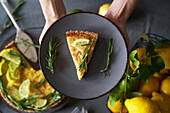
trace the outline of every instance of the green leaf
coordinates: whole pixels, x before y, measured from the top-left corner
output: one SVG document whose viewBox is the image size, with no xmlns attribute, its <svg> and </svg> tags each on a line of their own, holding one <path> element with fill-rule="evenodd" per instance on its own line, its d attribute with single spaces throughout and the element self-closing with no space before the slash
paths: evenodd
<svg viewBox="0 0 170 113">
<path fill-rule="evenodd" d="M 126 90 L 127 94 L 129 92 L 136 91 L 139 85 L 139 84 L 140 81 L 138 77 L 130 77 L 127 82 L 127 92 Z"/>
<path fill-rule="evenodd" d="M 138 59 L 137 50 L 135 50 L 131 52 L 129 56 L 129 58 L 135 66 L 139 66 L 140 64 L 140 63 Z"/>
<path fill-rule="evenodd" d="M 120 93 L 123 91 L 119 90 L 114 90 L 110 93 L 109 97 L 109 101 L 111 106 L 114 107 L 115 102 L 119 100 L 120 96 Z"/>
<path fill-rule="evenodd" d="M 155 45 L 155 49 L 158 49 L 163 47 L 163 45 L 170 45 L 170 40 L 161 40 Z"/>
<path fill-rule="evenodd" d="M 152 52 L 154 51 L 154 47 L 153 43 L 149 40 L 146 46 L 146 55 L 149 53 L 151 57 Z"/>
<path fill-rule="evenodd" d="M 148 65 L 146 64 L 142 64 L 139 68 L 139 73 L 140 79 L 145 81 L 146 82 L 147 82 L 150 75 L 149 68 L 148 70 Z"/>
<path fill-rule="evenodd" d="M 120 102 L 121 104 L 121 112 L 120 113 L 124 112 L 123 111 L 123 109 L 124 103 L 126 99 L 123 97 L 122 97 Z"/>
<path fill-rule="evenodd" d="M 128 94 L 127 92 L 127 96 L 126 94 L 127 98 L 129 98 L 130 99 L 136 97 L 142 96 L 142 93 L 136 92 L 129 92 Z"/>
<path fill-rule="evenodd" d="M 142 34 L 138 36 L 147 40 L 147 42 L 149 42 L 149 38 L 146 34 Z"/>
<path fill-rule="evenodd" d="M 163 59 L 162 60 L 161 56 L 157 56 L 155 57 L 151 57 L 151 62 L 152 66 L 156 72 L 160 72 L 160 70 L 164 69 L 165 65 Z"/>
<path fill-rule="evenodd" d="M 155 56 L 158 55 L 158 52 L 154 51 L 151 53 L 151 56 Z"/>
<path fill-rule="evenodd" d="M 149 65 L 148 68 L 150 76 L 151 75 L 155 74 L 155 70 L 153 66 Z"/>
</svg>

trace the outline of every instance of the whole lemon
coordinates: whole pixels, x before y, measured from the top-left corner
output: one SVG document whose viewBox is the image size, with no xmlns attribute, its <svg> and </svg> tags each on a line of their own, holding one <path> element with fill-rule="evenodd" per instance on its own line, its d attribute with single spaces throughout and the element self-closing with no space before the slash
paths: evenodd
<svg viewBox="0 0 170 113">
<path fill-rule="evenodd" d="M 162 113 L 169 113 L 170 111 L 170 96 L 164 94 L 160 94 L 156 92 L 154 92 L 153 91 L 151 100 L 155 102 L 159 108 L 161 112 Z"/>
<path fill-rule="evenodd" d="M 108 99 L 108 104 L 107 102 L 108 107 L 110 110 L 111 111 L 115 113 L 116 111 L 116 113 L 120 113 L 122 108 L 120 101 L 120 98 L 119 100 L 115 102 L 114 107 L 112 107 L 109 100 Z M 123 107 L 123 109 L 122 113 L 127 113 L 127 109 L 124 105 Z"/>
<path fill-rule="evenodd" d="M 170 85 L 169 87 L 170 83 L 170 77 L 168 77 L 162 81 L 160 89 L 160 92 L 166 94 L 170 96 Z"/>
<path fill-rule="evenodd" d="M 106 14 L 110 6 L 110 3 L 105 3 L 107 4 L 102 4 L 104 5 L 100 6 L 98 14 L 102 15 L 103 16 Z"/>
<path fill-rule="evenodd" d="M 142 96 L 143 97 L 135 97 L 131 99 L 126 99 L 125 101 L 125 105 L 127 108 L 129 112 L 130 113 L 160 113 L 160 111 L 156 104 L 156 103 L 153 102 L 150 98 Z"/>
<path fill-rule="evenodd" d="M 136 91 L 140 92 L 145 96 L 151 96 L 153 91 L 159 91 L 159 81 L 156 77 L 152 76 L 150 76 L 148 82 L 142 81 L 144 80 L 140 81 L 138 90 Z"/>
</svg>

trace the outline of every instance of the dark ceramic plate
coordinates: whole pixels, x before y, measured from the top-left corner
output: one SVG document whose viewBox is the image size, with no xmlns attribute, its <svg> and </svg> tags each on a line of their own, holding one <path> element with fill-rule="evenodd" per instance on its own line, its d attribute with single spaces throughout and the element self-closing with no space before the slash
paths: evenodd
<svg viewBox="0 0 170 113">
<path fill-rule="evenodd" d="M 38 42 L 40 34 L 42 30 L 42 28 L 31 28 L 29 29 L 24 30 L 25 32 L 29 34 L 29 35 L 32 39 L 35 44 L 38 44 L 39 40 Z M 67 98 L 65 98 L 60 104 L 56 106 L 49 110 L 44 111 L 41 113 L 50 113 L 56 111 L 60 109 L 69 102 L 69 99 Z M 15 34 L 13 35 L 6 40 L 0 47 L 0 51 L 4 49 L 5 46 L 13 40 L 15 40 Z M 28 62 L 34 67 L 32 68 L 39 69 L 39 67 L 38 63 L 34 64 L 36 63 Z M 16 109 L 13 109 L 18 111 L 16 112 L 22 112 L 20 111 L 19 111 Z M 5 102 L 6 104 L 11 107 L 10 105 L 8 105 L 9 104 Z M 28 58 L 27 60 L 29 61 Z M 22 113 L 24 113 L 23 111 Z M 38 49 L 37 50 L 38 52 Z"/>
<path fill-rule="evenodd" d="M 119 31 L 118 28 L 107 19 L 94 13 L 77 13 L 69 15 L 62 18 L 57 21 L 49 28 L 44 37 L 42 41 L 39 53 L 40 64 L 41 70 L 42 68 L 43 73 L 50 84 L 57 90 L 61 93 L 72 98 L 81 99 L 93 99 L 101 96 L 105 94 L 115 87 L 119 81 L 122 77 L 125 71 L 127 62 L 127 48 L 124 39 L 122 35 Z M 78 80 L 76 72 L 76 69 L 71 56 L 67 43 L 66 39 L 65 32 L 70 30 L 77 30 L 90 31 L 98 33 L 99 35 L 93 55 L 91 61 L 88 66 L 88 72 L 84 76 L 81 81 Z M 46 68 L 47 64 L 46 57 L 46 53 L 48 50 L 48 44 L 51 39 L 53 37 L 60 40 L 63 43 L 55 49 L 58 53 L 55 63 L 54 69 L 55 73 L 53 74 Z M 100 70 L 104 68 L 106 64 L 107 59 L 108 45 L 108 41 L 111 37 L 113 40 L 113 52 L 111 56 L 111 60 L 108 73 L 111 75 L 106 77 L 104 73 L 100 73 Z"/>
</svg>

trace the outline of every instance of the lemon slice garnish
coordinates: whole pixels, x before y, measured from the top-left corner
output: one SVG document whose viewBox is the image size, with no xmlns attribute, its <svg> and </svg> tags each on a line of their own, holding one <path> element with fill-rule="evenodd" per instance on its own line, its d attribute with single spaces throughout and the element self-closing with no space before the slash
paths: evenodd
<svg viewBox="0 0 170 113">
<path fill-rule="evenodd" d="M 30 80 L 28 79 L 24 81 L 23 81 L 19 88 L 19 92 L 20 96 L 24 98 L 28 98 L 30 93 Z"/>
<path fill-rule="evenodd" d="M 46 105 L 47 103 L 47 99 L 36 99 L 34 103 L 33 104 L 35 107 L 40 108 Z"/>
<path fill-rule="evenodd" d="M 6 74 L 7 81 L 10 83 L 14 83 L 15 81 L 16 80 L 12 78 L 9 70 L 8 70 Z"/>
<path fill-rule="evenodd" d="M 84 50 L 85 50 L 87 46 L 83 46 L 81 45 L 88 44 L 89 44 L 89 39 L 78 39 L 74 41 L 72 45 L 72 46 L 77 48 L 79 51 L 84 52 Z"/>
<path fill-rule="evenodd" d="M 9 70 L 8 70 L 6 74 L 6 78 L 8 82 L 7 87 L 12 87 L 14 85 L 15 86 L 19 86 L 20 85 L 20 81 L 18 80 L 16 80 L 13 78 L 12 77 Z"/>
<path fill-rule="evenodd" d="M 16 79 L 14 80 L 19 80 L 20 78 L 20 70 L 21 69 L 17 68 L 12 75 L 12 78 Z"/>
<path fill-rule="evenodd" d="M 0 76 L 1 76 L 7 72 L 8 68 L 8 64 L 6 60 L 4 58 L 0 63 Z"/>
<path fill-rule="evenodd" d="M 20 79 L 20 71 L 18 67 L 20 66 L 18 65 L 17 65 L 12 62 L 10 62 L 9 65 L 9 70 L 11 75 L 13 79 L 18 80 Z"/>
<path fill-rule="evenodd" d="M 11 73 L 15 73 L 13 72 L 20 66 L 15 64 L 16 63 L 10 62 L 9 65 L 9 69 Z"/>
<path fill-rule="evenodd" d="M 1 56 L 6 59 L 18 65 L 22 64 L 21 63 L 21 61 L 18 57 L 11 55 L 10 54 L 11 49 L 4 49 L 4 50 L 0 52 L 0 56 Z"/>
</svg>

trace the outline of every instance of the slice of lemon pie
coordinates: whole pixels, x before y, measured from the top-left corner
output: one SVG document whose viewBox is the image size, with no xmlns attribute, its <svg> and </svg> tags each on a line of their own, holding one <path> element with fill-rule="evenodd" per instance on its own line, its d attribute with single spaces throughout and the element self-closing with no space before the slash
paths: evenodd
<svg viewBox="0 0 170 113">
<path fill-rule="evenodd" d="M 81 80 L 83 76 L 87 70 L 87 64 L 89 63 L 93 53 L 94 48 L 98 38 L 98 33 L 91 32 L 85 31 L 68 31 L 67 33 L 66 31 L 66 36 L 69 48 L 74 62 L 77 70 L 77 75 L 79 80 Z"/>
</svg>

